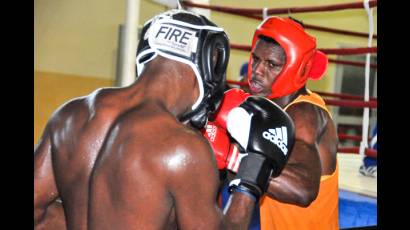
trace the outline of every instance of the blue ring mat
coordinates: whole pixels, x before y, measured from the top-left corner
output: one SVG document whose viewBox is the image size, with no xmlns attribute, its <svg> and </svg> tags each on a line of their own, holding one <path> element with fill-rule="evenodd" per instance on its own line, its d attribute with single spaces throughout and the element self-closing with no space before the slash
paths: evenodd
<svg viewBox="0 0 410 230">
<path fill-rule="evenodd" d="M 375 198 L 348 191 L 339 189 L 339 226 L 341 229 L 354 227 L 373 226 L 377 225 L 377 198 Z"/>
</svg>

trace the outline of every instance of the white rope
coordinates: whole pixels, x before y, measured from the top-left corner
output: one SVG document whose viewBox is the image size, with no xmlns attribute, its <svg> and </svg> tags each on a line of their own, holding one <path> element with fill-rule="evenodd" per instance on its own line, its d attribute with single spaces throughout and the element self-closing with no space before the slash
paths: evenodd
<svg viewBox="0 0 410 230">
<path fill-rule="evenodd" d="M 265 7 L 264 6 L 262 14 L 263 16 L 263 20 L 265 20 L 268 16 L 268 11 L 267 13 L 268 9 L 269 8 Z"/>
<path fill-rule="evenodd" d="M 183 9 L 181 4 L 179 0 L 177 0 L 177 9 Z"/>
<path fill-rule="evenodd" d="M 364 157 L 365 150 L 368 146 L 368 142 L 369 120 L 369 107 L 365 107 L 364 110 L 363 114 L 362 133 L 362 140 L 360 144 L 359 154 Z M 370 63 L 371 53 L 367 53 L 366 55 L 365 72 L 365 86 L 364 99 L 367 103 L 369 100 L 369 92 L 370 70 Z M 369 47 L 371 47 L 372 43 L 373 31 L 373 19 L 372 10 L 369 6 L 369 0 L 364 0 L 364 7 L 368 16 L 369 29 L 368 46 Z"/>
</svg>

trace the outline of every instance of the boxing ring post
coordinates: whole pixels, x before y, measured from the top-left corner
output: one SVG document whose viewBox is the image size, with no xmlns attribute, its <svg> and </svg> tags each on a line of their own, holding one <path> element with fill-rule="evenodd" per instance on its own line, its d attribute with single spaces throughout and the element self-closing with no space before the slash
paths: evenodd
<svg viewBox="0 0 410 230">
<path fill-rule="evenodd" d="M 136 62 L 135 64 L 136 57 L 136 53 L 138 34 L 138 26 L 139 16 L 140 0 L 126 0 L 125 24 L 123 33 L 120 37 L 124 38 L 119 42 L 124 43 L 119 46 L 119 52 L 121 56 L 120 60 L 118 64 L 119 73 L 117 77 L 117 86 L 127 86 L 134 82 L 136 73 Z"/>
</svg>

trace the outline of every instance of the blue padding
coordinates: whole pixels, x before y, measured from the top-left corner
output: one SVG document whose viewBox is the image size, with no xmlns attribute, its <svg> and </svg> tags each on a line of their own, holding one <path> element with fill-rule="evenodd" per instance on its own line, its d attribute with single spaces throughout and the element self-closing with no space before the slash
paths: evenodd
<svg viewBox="0 0 410 230">
<path fill-rule="evenodd" d="M 367 226 L 377 225 L 377 199 L 362 195 L 356 193 L 343 190 L 339 190 L 339 227 L 342 228 L 358 227 Z"/>
</svg>

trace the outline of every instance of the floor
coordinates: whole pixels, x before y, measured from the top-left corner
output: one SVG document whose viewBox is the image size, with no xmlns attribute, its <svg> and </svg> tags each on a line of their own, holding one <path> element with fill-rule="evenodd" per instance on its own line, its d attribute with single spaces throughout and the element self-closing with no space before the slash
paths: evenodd
<svg viewBox="0 0 410 230">
<path fill-rule="evenodd" d="M 338 154 L 339 170 L 339 225 L 341 229 L 354 227 L 367 226 L 373 226 L 377 225 L 377 179 L 361 175 L 358 170 L 362 162 L 362 156 L 355 154 Z"/>
<path fill-rule="evenodd" d="M 372 197 L 377 198 L 377 179 L 361 175 L 359 172 L 359 168 L 362 162 L 362 156 L 355 154 L 338 154 L 339 170 L 339 188 L 345 190 Z"/>
</svg>

